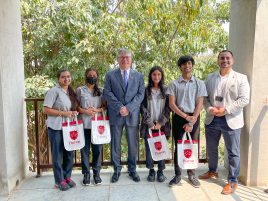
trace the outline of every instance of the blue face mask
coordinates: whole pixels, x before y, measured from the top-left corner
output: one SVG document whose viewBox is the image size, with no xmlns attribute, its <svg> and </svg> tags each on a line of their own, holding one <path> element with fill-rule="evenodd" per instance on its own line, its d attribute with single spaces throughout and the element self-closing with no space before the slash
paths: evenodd
<svg viewBox="0 0 268 201">
<path fill-rule="evenodd" d="M 87 77 L 86 79 L 88 84 L 93 85 L 95 85 L 97 82 L 97 77 Z"/>
</svg>

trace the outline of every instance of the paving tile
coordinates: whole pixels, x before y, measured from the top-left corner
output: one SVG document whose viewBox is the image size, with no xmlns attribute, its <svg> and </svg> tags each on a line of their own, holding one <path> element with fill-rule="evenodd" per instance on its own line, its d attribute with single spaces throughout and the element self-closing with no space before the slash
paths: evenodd
<svg viewBox="0 0 268 201">
<path fill-rule="evenodd" d="M 261 199 L 254 193 L 253 192 L 250 188 L 247 187 L 242 185 L 238 185 L 238 188 L 234 195 L 239 196 L 239 198 L 242 200 L 249 201 L 253 200 L 251 201 L 255 200 L 254 201 L 256 200 L 257 201 L 263 200 Z"/>
<path fill-rule="evenodd" d="M 170 197 L 171 201 L 174 196 L 175 198 L 175 200 L 182 201 L 196 201 L 196 200 L 200 201 L 204 200 L 208 200 L 206 195 L 202 190 L 201 188 L 195 188 L 188 182 L 188 178 L 184 176 L 183 176 L 181 181 L 180 184 L 172 187 L 167 187 L 170 189 L 170 193 L 166 192 L 169 191 L 164 188 L 161 188 L 160 191 L 162 196 L 160 198 L 162 199 L 159 199 L 165 201 L 165 196 L 169 194 L 170 194 L 171 198 Z M 162 191 L 164 192 L 161 192 Z"/>
<path fill-rule="evenodd" d="M 59 191 L 58 189 L 44 189 L 46 190 L 40 189 L 36 189 L 32 190 L 15 190 L 12 194 L 8 200 L 11 201 L 48 201 L 58 201 L 60 200 L 60 196 Z"/>
<path fill-rule="evenodd" d="M 0 199 L 0 201 L 7 201 L 8 200 L 8 196 L 2 196 L 1 194 Z"/>
<path fill-rule="evenodd" d="M 266 187 L 246 187 L 251 190 L 251 192 L 257 196 L 260 200 L 268 201 L 268 194 L 263 191 L 268 188 Z"/>
<path fill-rule="evenodd" d="M 146 184 L 148 185 L 133 184 L 135 185 L 117 185 L 111 186 L 110 190 L 110 194 L 109 201 L 156 201 L 160 200 L 158 199 L 154 185 Z"/>
<path fill-rule="evenodd" d="M 119 181 L 115 183 L 111 183 L 111 186 L 115 186 L 120 185 L 118 186 L 127 185 L 133 185 L 137 184 L 141 185 L 149 183 L 147 181 L 147 175 L 148 173 L 143 170 L 141 171 L 138 172 L 138 173 L 140 177 L 140 182 L 136 182 L 132 180 L 133 179 L 129 177 L 128 172 L 124 171 L 121 172 L 121 176 L 119 177 Z M 112 177 L 112 174 L 111 175 Z"/>
<path fill-rule="evenodd" d="M 108 201 L 109 199 L 109 186 L 103 186 L 102 185 L 98 186 L 86 187 L 82 188 L 76 187 L 69 190 L 65 192 L 59 192 L 59 200 L 62 201 L 83 201 L 87 200 L 94 201 Z"/>
<path fill-rule="evenodd" d="M 53 175 L 49 174 L 51 175 L 44 175 L 40 177 L 36 178 L 37 177 L 33 176 L 28 177 L 21 182 L 17 188 L 17 190 L 24 190 L 41 189 L 53 189 L 54 187 L 54 179 Z"/>
<path fill-rule="evenodd" d="M 182 180 L 181 184 L 171 188 L 168 185 L 169 181 L 174 177 L 174 167 L 168 165 L 164 172 L 167 179 L 164 183 L 147 181 L 148 169 L 144 168 L 138 168 L 138 174 L 140 175 L 141 181 L 137 182 L 132 181 L 127 172 L 126 168 L 122 169 L 121 177 L 117 183 L 111 183 L 111 177 L 113 173 L 113 168 L 103 169 L 101 172 L 101 177 L 103 181 L 102 185 L 96 186 L 95 185 L 85 186 L 81 184 L 83 177 L 80 170 L 73 171 L 72 178 L 77 184 L 77 186 L 65 192 L 62 192 L 54 188 L 54 183 L 53 172 L 43 173 L 40 178 L 35 178 L 35 175 L 31 175 L 21 182 L 19 186 L 8 197 L 0 196 L 0 201 L 5 201 L 9 200 L 14 201 L 41 201 L 45 200 L 54 201 L 82 201 L 86 200 L 95 201 L 175 201 L 257 201 L 263 200 L 268 201 L 268 195 L 262 191 L 267 187 L 249 187 L 239 184 L 239 188 L 233 195 L 221 195 L 222 188 L 226 183 L 226 178 L 228 173 L 226 169 L 220 167 L 219 172 L 220 177 L 218 179 L 200 180 L 201 186 L 200 188 L 193 188 L 188 181 L 187 172 L 183 169 L 182 176 Z M 196 171 L 197 176 L 207 171 L 207 165 L 201 165 Z"/>
</svg>

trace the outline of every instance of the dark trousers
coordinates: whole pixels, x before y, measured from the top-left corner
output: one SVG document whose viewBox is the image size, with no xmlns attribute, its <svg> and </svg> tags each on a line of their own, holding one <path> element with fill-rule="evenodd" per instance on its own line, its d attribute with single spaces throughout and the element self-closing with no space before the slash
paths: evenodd
<svg viewBox="0 0 268 201">
<path fill-rule="evenodd" d="M 146 167 L 149 169 L 153 169 L 154 167 L 154 160 L 152 158 L 149 146 L 147 139 L 148 136 L 146 135 L 144 138 L 145 143 L 146 159 Z M 158 166 L 158 170 L 164 170 L 165 168 L 165 160 L 159 160 L 161 161 L 157 161 Z M 158 130 L 152 130 L 153 133 L 155 131 L 158 132 Z"/>
<path fill-rule="evenodd" d="M 71 176 L 73 165 L 73 158 L 74 156 L 73 151 L 66 151 L 64 147 L 62 130 L 54 130 L 50 128 L 48 128 L 48 136 L 51 144 L 52 160 L 53 166 L 53 170 L 55 182 L 56 184 L 60 184 L 62 180 L 72 177 Z"/>
<path fill-rule="evenodd" d="M 122 168 L 121 163 L 121 145 L 122 133 L 124 125 L 120 126 L 111 125 L 111 157 L 114 168 L 114 172 L 120 173 L 118 172 L 120 172 Z M 137 140 L 138 126 L 126 126 L 125 124 L 127 142 L 128 144 L 128 157 L 127 161 L 128 165 L 128 171 L 130 172 L 134 172 L 136 171 L 137 151 Z"/>
<path fill-rule="evenodd" d="M 188 121 L 180 116 L 176 114 L 174 114 L 172 120 L 172 132 L 174 140 L 175 147 L 174 156 L 174 164 L 175 174 L 178 176 L 182 175 L 181 174 L 181 169 L 178 164 L 177 151 L 177 142 L 178 140 L 182 140 L 183 135 L 185 132 L 185 130 L 183 128 L 184 125 L 188 123 Z M 198 140 L 200 131 L 199 121 L 200 123 L 200 118 L 199 116 L 196 122 L 193 126 L 192 132 L 190 132 L 190 134 L 192 138 L 192 140 Z M 189 170 L 188 168 L 187 173 L 190 174 L 195 174 L 195 170 Z M 193 114 L 189 114 L 187 115 L 191 115 Z"/>
<path fill-rule="evenodd" d="M 90 156 L 90 147 L 91 145 L 92 153 L 92 164 L 93 174 L 99 174 L 101 167 L 102 151 L 103 145 L 96 145 L 91 143 L 91 129 L 84 129 L 85 142 L 85 146 L 81 149 L 81 156 L 82 170 L 82 174 L 85 174 L 90 173 L 90 164 L 89 160 Z"/>
<path fill-rule="evenodd" d="M 213 121 L 208 125 L 205 126 L 206 142 L 206 146 L 207 150 L 208 158 L 209 171 L 214 172 L 218 171 L 217 170 L 218 160 L 218 147 L 221 136 L 223 133 L 223 137 L 225 144 L 225 146 L 228 152 L 229 168 L 228 181 L 235 182 L 237 182 L 237 177 L 239 176 L 240 170 L 240 139 L 241 129 L 231 129 L 228 125 L 226 121 L 225 116 L 222 117 L 214 117 Z"/>
</svg>

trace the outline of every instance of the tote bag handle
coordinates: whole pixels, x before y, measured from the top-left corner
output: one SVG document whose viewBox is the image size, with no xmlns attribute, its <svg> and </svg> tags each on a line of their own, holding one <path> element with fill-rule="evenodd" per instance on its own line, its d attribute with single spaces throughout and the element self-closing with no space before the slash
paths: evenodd
<svg viewBox="0 0 268 201">
<path fill-rule="evenodd" d="M 187 135 L 190 142 L 191 148 L 193 145 L 193 144 L 191 136 L 189 132 L 185 132 L 182 139 L 182 150 L 183 148 L 183 144 L 184 146 L 186 139 L 187 141 Z"/>
</svg>

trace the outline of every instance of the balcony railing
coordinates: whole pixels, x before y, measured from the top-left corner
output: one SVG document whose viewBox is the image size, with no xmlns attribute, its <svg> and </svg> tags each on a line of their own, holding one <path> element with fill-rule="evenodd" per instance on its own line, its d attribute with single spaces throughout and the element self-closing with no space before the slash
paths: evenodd
<svg viewBox="0 0 268 201">
<path fill-rule="evenodd" d="M 50 148 L 50 143 L 48 139 L 47 131 L 45 123 L 46 115 L 44 115 L 42 111 L 43 103 L 44 98 L 26 98 L 27 118 L 28 145 L 29 147 L 28 151 L 29 155 L 30 165 L 30 170 L 36 172 L 38 178 L 41 174 L 41 170 L 46 170 L 52 168 L 52 164 Z M 139 138 L 137 134 L 138 148 L 138 153 L 137 164 L 145 164 L 145 153 L 144 140 Z M 111 166 L 112 164 L 110 158 L 110 147 L 107 143 L 103 148 L 102 157 L 102 166 Z M 123 138 L 121 148 L 122 152 L 121 157 L 121 163 L 126 166 L 127 162 L 127 144 L 123 134 Z M 81 162 L 80 151 L 75 151 L 74 163 L 74 167 L 81 167 Z M 166 163 L 173 163 L 173 156 L 174 148 L 173 137 L 169 142 L 170 149 L 172 150 L 171 155 L 171 159 L 166 161 Z M 202 156 L 200 149 L 200 142 L 199 145 L 199 162 L 204 163 L 207 161 L 206 158 L 201 158 Z"/>
</svg>

